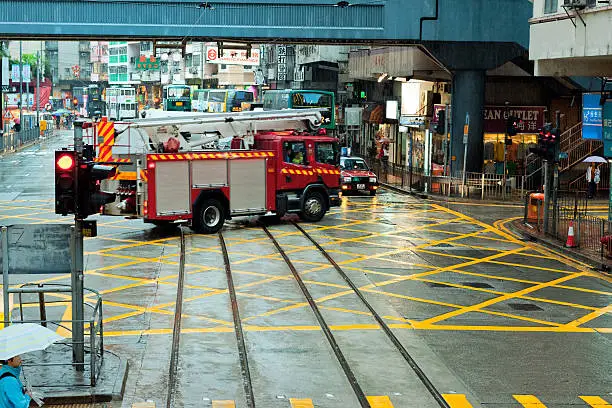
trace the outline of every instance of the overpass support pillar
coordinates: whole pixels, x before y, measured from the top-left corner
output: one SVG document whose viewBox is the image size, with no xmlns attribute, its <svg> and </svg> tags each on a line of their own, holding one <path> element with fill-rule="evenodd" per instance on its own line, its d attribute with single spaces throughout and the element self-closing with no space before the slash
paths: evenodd
<svg viewBox="0 0 612 408">
<path fill-rule="evenodd" d="M 482 172 L 482 160 L 484 147 L 483 142 L 483 113 L 485 98 L 485 70 L 458 70 L 453 72 L 452 93 L 452 109 L 451 154 L 455 159 L 451 164 L 453 173 L 463 170 L 464 154 L 463 134 L 466 117 L 466 113 L 469 114 L 469 134 L 467 150 L 466 172 Z"/>
</svg>

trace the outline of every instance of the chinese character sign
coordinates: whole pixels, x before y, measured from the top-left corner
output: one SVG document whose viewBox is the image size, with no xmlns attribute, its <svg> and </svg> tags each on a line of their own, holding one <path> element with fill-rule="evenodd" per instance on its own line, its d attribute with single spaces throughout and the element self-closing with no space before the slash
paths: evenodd
<svg viewBox="0 0 612 408">
<path fill-rule="evenodd" d="M 276 47 L 277 59 L 277 81 L 283 81 L 287 80 L 287 51 L 285 45 L 279 45 Z"/>
<path fill-rule="evenodd" d="M 521 121 L 517 127 L 519 133 L 533 134 L 538 132 L 538 129 L 542 128 L 544 124 L 544 113 L 545 107 L 541 106 L 523 106 L 519 107 L 515 106 L 486 106 L 484 109 L 484 129 L 485 133 L 505 133 L 507 129 L 506 127 L 508 118 L 512 116 L 518 117 Z"/>
<path fill-rule="evenodd" d="M 600 105 L 601 95 L 589 93 L 590 94 L 583 94 L 583 124 L 582 137 L 585 139 L 593 139 L 602 140 L 602 106 Z"/>
<path fill-rule="evenodd" d="M 154 56 L 146 57 L 148 56 L 141 55 L 136 62 L 135 65 L 136 70 L 142 71 L 147 70 L 159 70 L 160 68 L 159 62 L 158 59 Z"/>
<path fill-rule="evenodd" d="M 252 48 L 250 57 L 247 56 L 247 50 L 223 49 L 223 55 L 220 55 L 216 46 L 207 46 L 206 56 L 206 60 L 208 63 L 229 65 L 260 66 L 260 50 L 256 48 Z"/>
</svg>

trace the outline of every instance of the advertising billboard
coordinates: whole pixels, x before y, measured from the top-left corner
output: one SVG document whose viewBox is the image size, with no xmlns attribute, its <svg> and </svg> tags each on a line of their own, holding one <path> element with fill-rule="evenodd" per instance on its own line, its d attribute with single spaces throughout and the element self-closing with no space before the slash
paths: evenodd
<svg viewBox="0 0 612 408">
<path fill-rule="evenodd" d="M 219 55 L 218 47 L 214 46 L 206 46 L 206 61 L 209 63 L 218 64 L 252 66 L 258 66 L 260 63 L 260 49 L 251 49 L 251 57 L 247 59 L 247 51 L 245 50 L 223 49 L 223 55 Z"/>
</svg>

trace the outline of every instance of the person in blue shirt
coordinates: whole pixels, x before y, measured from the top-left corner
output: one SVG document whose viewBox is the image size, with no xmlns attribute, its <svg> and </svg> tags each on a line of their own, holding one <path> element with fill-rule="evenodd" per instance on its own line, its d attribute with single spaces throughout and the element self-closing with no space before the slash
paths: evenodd
<svg viewBox="0 0 612 408">
<path fill-rule="evenodd" d="M 0 407 L 5 408 L 28 408 L 32 397 L 29 392 L 26 392 L 20 379 L 22 361 L 20 356 L 16 356 L 3 363 L 2 367 L 0 370 Z"/>
</svg>

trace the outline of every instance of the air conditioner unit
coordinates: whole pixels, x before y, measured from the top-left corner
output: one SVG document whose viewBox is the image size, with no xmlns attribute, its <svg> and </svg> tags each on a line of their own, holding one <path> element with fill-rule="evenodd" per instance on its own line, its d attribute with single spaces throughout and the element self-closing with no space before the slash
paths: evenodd
<svg viewBox="0 0 612 408">
<path fill-rule="evenodd" d="M 192 74 L 197 74 L 198 72 L 198 68 L 196 67 L 191 67 L 190 69 L 189 67 L 189 72 Z"/>
<path fill-rule="evenodd" d="M 563 7 L 568 8 L 574 9 L 578 9 L 580 10 L 586 8 L 587 4 L 587 0 L 564 0 L 563 3 Z"/>
</svg>

